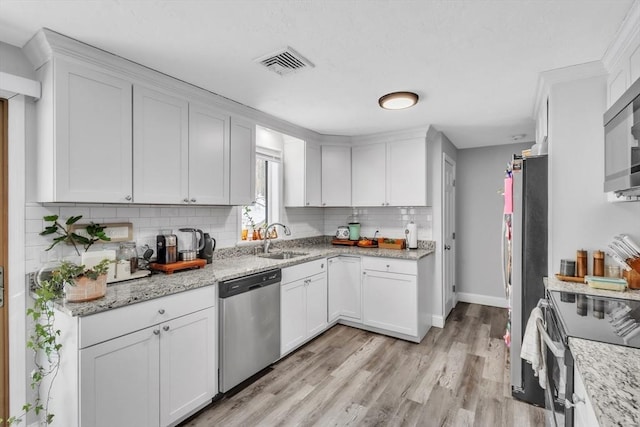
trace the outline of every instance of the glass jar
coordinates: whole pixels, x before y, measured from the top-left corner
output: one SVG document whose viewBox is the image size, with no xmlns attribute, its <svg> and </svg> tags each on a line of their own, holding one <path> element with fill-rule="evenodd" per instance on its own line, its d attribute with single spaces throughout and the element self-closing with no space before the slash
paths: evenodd
<svg viewBox="0 0 640 427">
<path fill-rule="evenodd" d="M 116 256 L 117 262 L 117 276 L 120 277 L 130 275 L 136 272 L 138 268 L 138 256 L 135 242 L 124 242 L 120 244 L 119 249 Z"/>
</svg>

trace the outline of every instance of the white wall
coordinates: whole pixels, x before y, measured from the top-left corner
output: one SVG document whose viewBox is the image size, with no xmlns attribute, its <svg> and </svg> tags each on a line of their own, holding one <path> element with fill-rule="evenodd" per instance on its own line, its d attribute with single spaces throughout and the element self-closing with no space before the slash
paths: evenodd
<svg viewBox="0 0 640 427">
<path fill-rule="evenodd" d="M 602 118 L 606 107 L 606 75 L 573 81 L 558 83 L 550 87 L 549 140 L 549 177 L 550 181 L 549 208 L 549 274 L 558 273 L 561 259 L 575 259 L 577 249 L 589 250 L 589 262 L 591 265 L 592 251 L 604 248 L 613 236 L 620 233 L 625 233 L 640 241 L 640 202 L 609 203 L 603 190 L 604 170 L 604 135 Z"/>
<path fill-rule="evenodd" d="M 503 202 L 502 190 L 506 167 L 513 154 L 519 154 L 525 149 L 530 148 L 533 142 L 517 144 L 458 150 L 456 190 L 457 201 L 456 230 L 456 273 L 457 291 L 477 299 L 494 299 L 497 305 L 499 300 L 505 300 L 501 269 L 501 242 Z"/>
</svg>

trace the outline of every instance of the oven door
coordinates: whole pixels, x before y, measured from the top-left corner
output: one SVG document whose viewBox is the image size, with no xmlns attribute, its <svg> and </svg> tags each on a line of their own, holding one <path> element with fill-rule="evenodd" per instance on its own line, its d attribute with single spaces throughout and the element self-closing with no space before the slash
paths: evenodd
<svg viewBox="0 0 640 427">
<path fill-rule="evenodd" d="M 547 386 L 545 390 L 545 401 L 546 425 L 556 427 L 565 427 L 573 425 L 573 411 L 565 407 L 565 400 L 568 392 L 572 390 L 573 376 L 570 367 L 571 356 L 568 348 L 564 345 L 566 341 L 563 334 L 556 314 L 551 304 L 545 302 L 541 303 L 545 309 L 545 321 L 546 327 L 539 325 L 540 333 L 544 340 L 546 349 L 547 381 Z"/>
</svg>

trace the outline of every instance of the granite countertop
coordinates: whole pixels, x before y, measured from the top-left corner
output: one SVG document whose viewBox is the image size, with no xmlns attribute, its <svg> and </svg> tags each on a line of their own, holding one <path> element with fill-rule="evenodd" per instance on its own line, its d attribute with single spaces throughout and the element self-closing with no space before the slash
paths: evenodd
<svg viewBox="0 0 640 427">
<path fill-rule="evenodd" d="M 579 283 L 562 281 L 554 277 L 548 277 L 544 279 L 545 285 L 548 290 L 552 290 L 566 292 L 580 293 L 605 297 L 640 300 L 640 290 L 634 289 L 628 289 L 624 292 L 592 288 L 584 283 Z"/>
<path fill-rule="evenodd" d="M 199 269 L 179 272 L 169 275 L 162 273 L 155 273 L 148 277 L 108 285 L 105 297 L 90 302 L 71 303 L 60 300 L 55 304 L 57 309 L 71 316 L 85 316 L 185 291 L 215 284 L 220 281 L 228 280 L 277 268 L 283 268 L 321 258 L 342 255 L 367 256 L 382 257 L 411 260 L 418 260 L 435 252 L 435 242 L 428 242 L 425 248 L 410 251 L 372 248 L 362 248 L 350 246 L 335 246 L 325 243 L 287 245 L 281 249 L 275 249 L 271 252 L 282 251 L 304 253 L 304 255 L 284 260 L 270 259 L 239 252 L 226 257 L 215 259 L 203 269 Z"/>
<path fill-rule="evenodd" d="M 615 426 L 635 426 L 640 425 L 640 349 L 631 348 L 576 338 L 569 338 L 569 345 L 575 364 L 583 379 L 588 397 L 594 409 L 600 427 Z"/>
</svg>

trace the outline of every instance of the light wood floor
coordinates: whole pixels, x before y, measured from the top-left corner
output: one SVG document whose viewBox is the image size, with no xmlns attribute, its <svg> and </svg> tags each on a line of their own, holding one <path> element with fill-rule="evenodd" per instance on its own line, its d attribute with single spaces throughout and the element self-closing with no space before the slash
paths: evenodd
<svg viewBox="0 0 640 427">
<path fill-rule="evenodd" d="M 186 422 L 182 426 L 360 426 L 544 426 L 544 410 L 512 399 L 510 394 L 508 356 L 502 338 L 506 321 L 506 310 L 473 304 L 459 303 L 449 316 L 444 329 L 432 328 L 419 345 L 340 325 L 334 327 L 273 366 L 270 372 L 237 394 L 214 403 Z"/>
</svg>

